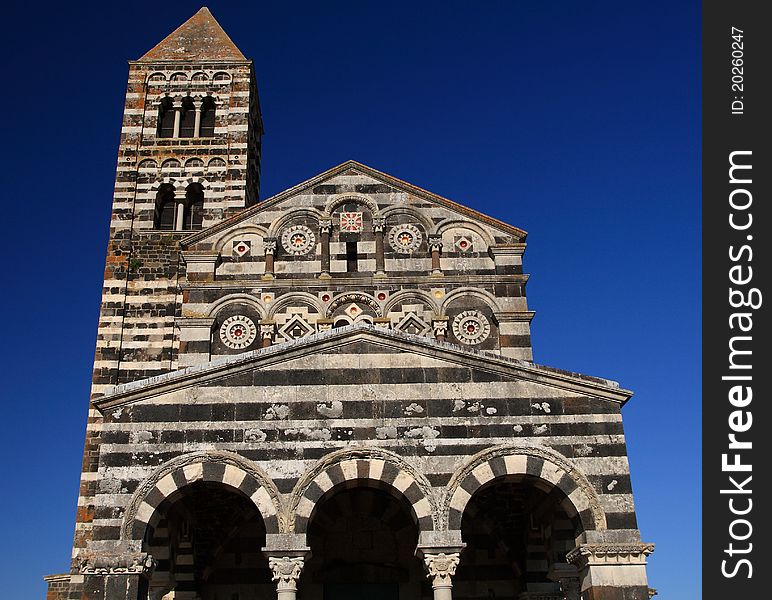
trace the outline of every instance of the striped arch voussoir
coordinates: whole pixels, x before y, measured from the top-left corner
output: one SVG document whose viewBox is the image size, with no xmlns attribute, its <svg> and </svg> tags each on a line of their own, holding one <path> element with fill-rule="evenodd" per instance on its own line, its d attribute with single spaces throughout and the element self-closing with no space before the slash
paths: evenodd
<svg viewBox="0 0 772 600">
<path fill-rule="evenodd" d="M 313 512 L 319 500 L 335 487 L 354 487 L 358 485 L 369 485 L 389 490 L 394 495 L 402 496 L 409 504 L 420 531 L 434 531 L 434 522 L 437 512 L 430 485 L 418 471 L 398 456 L 382 449 L 369 449 L 345 449 L 328 455 L 298 482 L 291 496 L 289 515 L 294 515 L 293 529 L 295 533 L 305 533 Z"/>
<path fill-rule="evenodd" d="M 588 480 L 564 457 L 558 453 L 542 447 L 514 446 L 498 446 L 476 454 L 455 474 L 449 483 L 443 517 L 449 530 L 460 529 L 462 516 L 469 500 L 483 486 L 492 480 L 508 476 L 531 476 L 562 492 L 565 496 L 561 504 L 569 517 L 578 517 L 584 530 L 605 530 L 607 526 L 605 514 L 597 495 Z"/>
<path fill-rule="evenodd" d="M 161 516 L 158 509 L 161 503 L 189 485 L 197 481 L 220 483 L 239 491 L 245 495 L 253 502 L 263 518 L 267 533 L 280 533 L 282 526 L 283 516 L 280 495 L 271 480 L 262 471 L 245 459 L 235 454 L 214 451 L 187 454 L 167 462 L 158 469 L 140 485 L 133 495 L 125 514 L 121 532 L 121 538 L 139 540 L 143 538 L 148 525 L 156 525 Z"/>
</svg>

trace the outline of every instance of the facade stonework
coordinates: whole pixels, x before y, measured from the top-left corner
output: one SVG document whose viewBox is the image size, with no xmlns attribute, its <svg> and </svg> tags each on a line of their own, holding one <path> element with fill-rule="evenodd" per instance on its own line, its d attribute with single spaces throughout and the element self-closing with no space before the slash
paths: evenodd
<svg viewBox="0 0 772 600">
<path fill-rule="evenodd" d="M 534 364 L 523 258 L 526 232 L 352 160 L 272 197 L 258 202 L 262 124 L 253 67 L 204 8 L 141 59 L 131 62 L 120 146 L 71 569 L 69 574 L 49 576 L 49 600 L 228 599 L 334 600 L 368 595 L 386 599 L 550 598 L 596 600 L 647 600 L 646 558 L 654 546 L 640 542 L 620 410 L 632 393 L 610 381 Z"/>
</svg>

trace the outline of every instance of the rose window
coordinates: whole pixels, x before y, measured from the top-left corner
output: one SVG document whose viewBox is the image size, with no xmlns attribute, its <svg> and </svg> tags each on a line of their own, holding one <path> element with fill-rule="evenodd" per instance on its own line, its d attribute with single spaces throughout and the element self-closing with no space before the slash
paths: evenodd
<svg viewBox="0 0 772 600">
<path fill-rule="evenodd" d="M 422 236 L 420 230 L 413 225 L 399 225 L 391 229 L 389 237 L 390 244 L 394 250 L 400 253 L 412 253 L 418 249 L 422 241 Z"/>
<path fill-rule="evenodd" d="M 283 248 L 290 254 L 297 255 L 303 255 L 309 253 L 315 243 L 315 237 L 312 231 L 307 227 L 300 225 L 287 228 L 283 233 L 281 239 Z"/>
<path fill-rule="evenodd" d="M 475 345 L 483 342 L 490 334 L 490 325 L 486 317 L 478 311 L 464 311 L 455 317 L 453 324 L 453 331 L 457 339 L 464 344 Z"/>
<path fill-rule="evenodd" d="M 223 323 L 220 329 L 220 338 L 224 345 L 233 349 L 240 349 L 248 347 L 255 339 L 257 335 L 257 329 L 253 321 L 247 317 L 239 315 L 228 318 Z"/>
</svg>

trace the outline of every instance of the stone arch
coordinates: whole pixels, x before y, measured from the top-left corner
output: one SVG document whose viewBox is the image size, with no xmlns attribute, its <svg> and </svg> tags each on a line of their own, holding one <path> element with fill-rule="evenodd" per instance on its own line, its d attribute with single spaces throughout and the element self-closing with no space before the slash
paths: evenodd
<svg viewBox="0 0 772 600">
<path fill-rule="evenodd" d="M 248 223 L 236 228 L 224 231 L 220 237 L 218 237 L 214 243 L 214 249 L 219 252 L 222 252 L 228 242 L 241 236 L 248 235 L 255 235 L 264 239 L 269 236 L 265 228 L 256 224 L 250 224 Z"/>
<path fill-rule="evenodd" d="M 167 78 L 165 73 L 159 71 L 155 71 L 147 76 L 145 83 L 158 85 L 166 82 Z"/>
<path fill-rule="evenodd" d="M 316 209 L 312 208 L 298 208 L 280 216 L 271 223 L 268 229 L 268 236 L 277 238 L 280 236 L 282 229 L 285 224 L 290 222 L 294 219 L 301 217 L 309 217 L 317 223 L 317 227 L 323 217 L 322 213 Z"/>
<path fill-rule="evenodd" d="M 462 516 L 468 502 L 477 490 L 494 479 L 514 475 L 530 475 L 548 483 L 562 492 L 566 496 L 561 504 L 569 516 L 578 516 L 584 530 L 607 530 L 606 516 L 597 495 L 587 478 L 562 455 L 553 450 L 542 447 L 504 444 L 484 450 L 471 457 L 453 476 L 447 486 L 442 515 L 443 525 L 449 529 L 460 529 Z"/>
<path fill-rule="evenodd" d="M 345 303 L 349 302 L 366 304 L 368 306 L 374 311 L 377 317 L 383 317 L 383 312 L 379 304 L 373 297 L 368 294 L 357 292 L 350 293 L 345 293 L 335 297 L 328 306 L 326 312 L 326 317 L 331 317 L 338 308 Z"/>
<path fill-rule="evenodd" d="M 283 514 L 281 497 L 275 485 L 265 473 L 249 461 L 233 453 L 217 451 L 201 451 L 183 455 L 168 461 L 142 482 L 133 495 L 124 515 L 121 531 L 121 540 L 142 540 L 148 525 L 154 525 L 160 516 L 157 510 L 161 503 L 186 486 L 197 481 L 220 483 L 241 492 L 252 501 L 262 516 L 267 533 L 279 533 L 285 529 L 286 519 Z"/>
<path fill-rule="evenodd" d="M 447 229 L 455 227 L 468 229 L 478 234 L 485 242 L 488 247 L 495 244 L 493 237 L 487 230 L 478 224 L 471 221 L 456 219 L 445 220 L 437 224 L 434 233 L 440 235 Z"/>
<path fill-rule="evenodd" d="M 411 300 L 416 300 L 424 302 L 438 314 L 440 313 L 440 309 L 435 299 L 427 292 L 420 290 L 402 290 L 390 296 L 385 303 L 383 310 L 384 315 L 388 315 L 395 305 Z"/>
<path fill-rule="evenodd" d="M 244 304 L 249 306 L 256 310 L 261 318 L 265 318 L 267 311 L 261 301 L 248 294 L 239 293 L 237 294 L 230 294 L 223 297 L 211 304 L 207 316 L 214 317 L 227 306 L 234 304 Z"/>
<path fill-rule="evenodd" d="M 159 176 L 151 185 L 149 189 L 150 193 L 155 193 L 163 184 L 169 184 L 173 186 L 176 192 L 183 194 L 189 185 L 196 183 L 200 184 L 205 190 L 210 189 L 210 183 L 206 178 L 198 176 L 181 177 Z"/>
<path fill-rule="evenodd" d="M 453 290 L 446 295 L 443 300 L 440 308 L 442 315 L 446 313 L 448 307 L 453 301 L 462 296 L 473 296 L 478 298 L 485 302 L 494 313 L 500 312 L 501 309 L 495 296 L 484 290 L 477 288 L 465 287 L 461 287 Z"/>
<path fill-rule="evenodd" d="M 365 205 L 370 211 L 373 218 L 379 217 L 380 213 L 378 205 L 371 199 L 365 195 L 352 193 L 348 193 L 342 195 L 334 196 L 328 200 L 325 206 L 323 214 L 324 218 L 330 219 L 335 209 L 348 202 L 356 202 Z"/>
<path fill-rule="evenodd" d="M 387 227 L 389 224 L 389 218 L 395 216 L 403 214 L 409 215 L 418 221 L 423 226 L 426 236 L 433 232 L 434 226 L 429 218 L 418 210 L 409 206 L 391 206 L 382 211 L 381 215 L 386 221 Z"/>
<path fill-rule="evenodd" d="M 325 310 L 323 305 L 318 297 L 307 292 L 291 292 L 282 295 L 273 302 L 268 312 L 269 319 L 276 315 L 282 309 L 289 304 L 294 302 L 298 302 L 310 305 L 317 311 L 320 316 L 324 315 Z"/>
<path fill-rule="evenodd" d="M 341 486 L 353 486 L 357 482 L 368 482 L 391 492 L 406 500 L 410 507 L 420 532 L 434 530 L 438 513 L 437 506 L 429 481 L 415 468 L 395 453 L 383 449 L 359 447 L 342 449 L 331 453 L 324 457 L 298 481 L 290 497 L 288 515 L 294 515 L 294 520 L 289 524 L 296 533 L 305 533 L 309 522 L 318 501 L 334 488 Z"/>
</svg>

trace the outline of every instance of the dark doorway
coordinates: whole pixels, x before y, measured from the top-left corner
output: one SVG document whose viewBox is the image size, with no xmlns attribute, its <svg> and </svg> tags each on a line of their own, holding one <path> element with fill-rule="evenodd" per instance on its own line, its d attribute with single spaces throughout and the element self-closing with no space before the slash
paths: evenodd
<svg viewBox="0 0 772 600">
<path fill-rule="evenodd" d="M 199 481 L 182 488 L 158 507 L 162 517 L 154 529 L 148 531 L 144 548 L 157 558 L 157 565 L 150 582 L 149 599 L 158 599 L 174 589 L 175 597 L 197 597 L 203 600 L 258 600 L 275 597 L 276 590 L 267 561 L 261 550 L 265 543 L 265 528 L 260 514 L 252 501 L 239 491 L 222 484 Z"/>
<path fill-rule="evenodd" d="M 418 539 L 418 529 L 409 506 L 404 499 L 398 499 L 385 490 L 366 487 L 355 487 L 350 489 L 338 488 L 320 499 L 309 523 L 307 538 L 312 553 L 302 576 L 299 595 L 327 600 L 418 600 L 431 597 L 431 588 L 425 576 L 422 563 L 414 555 Z"/>
</svg>

